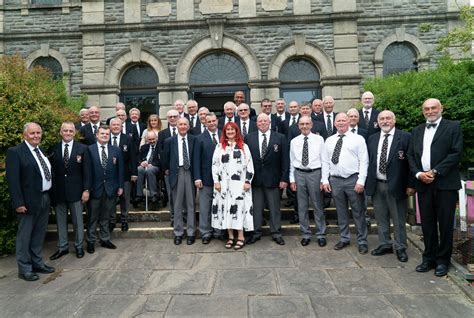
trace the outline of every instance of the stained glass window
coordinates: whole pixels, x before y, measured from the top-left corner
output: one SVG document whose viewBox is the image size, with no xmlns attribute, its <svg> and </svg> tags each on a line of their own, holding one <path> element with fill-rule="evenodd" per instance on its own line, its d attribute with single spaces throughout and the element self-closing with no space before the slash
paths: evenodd
<svg viewBox="0 0 474 318">
<path fill-rule="evenodd" d="M 417 62 L 417 55 L 415 51 L 411 45 L 405 42 L 397 42 L 389 45 L 385 50 L 383 56 L 383 76 L 414 70 L 416 71 L 418 67 Z"/>
<path fill-rule="evenodd" d="M 35 59 L 32 65 L 32 67 L 40 66 L 50 71 L 52 75 L 52 78 L 56 80 L 60 80 L 61 79 L 63 75 L 63 71 L 60 63 L 55 58 L 51 57 L 40 57 L 36 59 Z"/>
<path fill-rule="evenodd" d="M 248 74 L 242 62 L 237 58 L 230 54 L 219 52 L 209 54 L 199 59 L 192 68 L 189 81 L 190 85 L 221 84 L 225 84 L 248 83 Z"/>
<path fill-rule="evenodd" d="M 159 82 L 158 77 L 154 69 L 150 66 L 146 64 L 138 64 L 134 65 L 127 70 L 122 77 L 121 84 L 121 88 L 125 89 L 156 88 Z"/>
<path fill-rule="evenodd" d="M 315 66 L 310 62 L 308 60 L 299 58 L 300 59 L 294 59 L 289 61 L 284 64 L 280 71 L 280 81 L 285 82 L 291 82 L 314 81 L 319 81 L 320 77 L 319 72 Z"/>
</svg>

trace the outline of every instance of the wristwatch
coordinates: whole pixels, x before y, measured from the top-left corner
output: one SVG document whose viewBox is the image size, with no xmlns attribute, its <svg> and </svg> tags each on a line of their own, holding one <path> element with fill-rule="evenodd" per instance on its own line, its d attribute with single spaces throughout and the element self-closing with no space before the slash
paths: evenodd
<svg viewBox="0 0 474 318">
<path fill-rule="evenodd" d="M 436 169 L 432 169 L 432 171 L 435 176 L 439 175 L 439 173 Z"/>
</svg>

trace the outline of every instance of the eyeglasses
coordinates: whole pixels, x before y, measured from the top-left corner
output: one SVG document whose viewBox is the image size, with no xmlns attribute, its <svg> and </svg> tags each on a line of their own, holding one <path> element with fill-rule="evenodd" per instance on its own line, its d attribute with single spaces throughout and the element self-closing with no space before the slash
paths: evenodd
<svg viewBox="0 0 474 318">
<path fill-rule="evenodd" d="M 176 115 L 172 115 L 174 116 L 168 116 L 168 118 L 175 118 L 180 117 Z"/>
<path fill-rule="evenodd" d="M 241 109 L 237 111 L 243 112 L 246 111 L 250 111 L 247 109 Z"/>
</svg>

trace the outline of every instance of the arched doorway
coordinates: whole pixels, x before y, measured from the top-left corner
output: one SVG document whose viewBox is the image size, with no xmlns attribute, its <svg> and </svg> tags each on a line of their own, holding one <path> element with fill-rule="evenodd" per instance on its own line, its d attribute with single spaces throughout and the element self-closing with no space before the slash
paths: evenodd
<svg viewBox="0 0 474 318">
<path fill-rule="evenodd" d="M 322 92 L 320 84 L 320 75 L 319 71 L 313 63 L 306 59 L 302 58 L 295 58 L 287 61 L 282 67 L 279 74 L 280 83 L 280 97 L 284 98 L 287 102 L 296 101 L 301 104 L 303 103 L 310 102 L 316 98 L 321 98 Z"/>
<path fill-rule="evenodd" d="M 223 106 L 225 102 L 233 100 L 234 91 L 243 90 L 246 94 L 246 100 L 249 101 L 248 80 L 248 73 L 243 63 L 238 58 L 231 54 L 224 52 L 211 52 L 197 60 L 191 69 L 189 82 L 190 88 L 190 98 L 194 99 L 198 102 L 199 106 L 204 106 L 219 115 L 223 112 Z"/>
<path fill-rule="evenodd" d="M 139 109 L 141 113 L 141 119 L 144 123 L 150 114 L 159 114 L 159 104 L 157 86 L 159 82 L 158 76 L 153 68 L 147 64 L 143 63 L 131 65 L 123 74 L 120 83 L 121 92 L 119 97 L 121 102 L 122 102 L 126 105 L 127 111 L 134 107 Z"/>
</svg>

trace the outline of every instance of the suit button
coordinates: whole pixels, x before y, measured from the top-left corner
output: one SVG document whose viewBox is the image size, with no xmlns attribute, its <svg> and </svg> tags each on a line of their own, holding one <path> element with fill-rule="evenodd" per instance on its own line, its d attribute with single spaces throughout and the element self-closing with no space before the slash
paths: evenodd
<svg viewBox="0 0 474 318">
<path fill-rule="evenodd" d="M 67 174 L 63 175 L 66 177 L 67 177 Z"/>
</svg>

